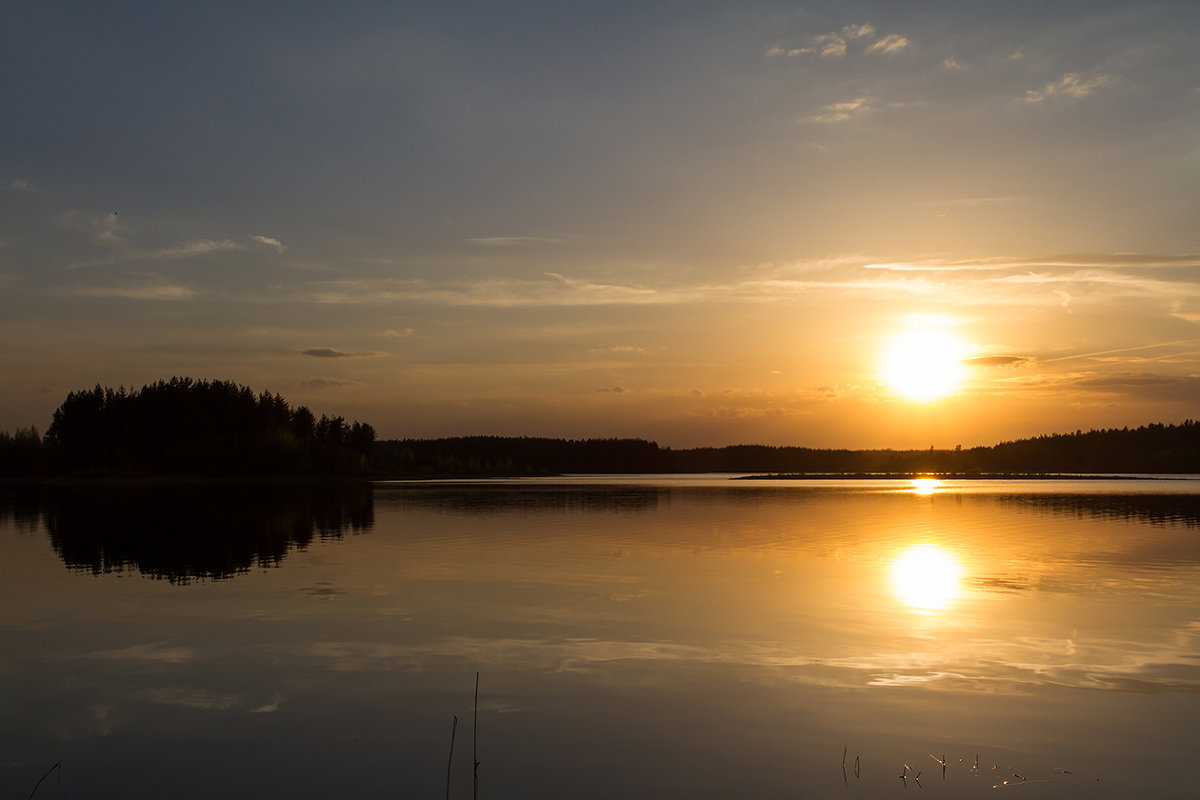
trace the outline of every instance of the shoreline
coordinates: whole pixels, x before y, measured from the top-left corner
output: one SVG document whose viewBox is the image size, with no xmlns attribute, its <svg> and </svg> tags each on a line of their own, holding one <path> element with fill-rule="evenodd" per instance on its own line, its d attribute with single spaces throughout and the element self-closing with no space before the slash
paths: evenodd
<svg viewBox="0 0 1200 800">
<path fill-rule="evenodd" d="M 579 474 L 635 477 L 642 475 L 649 477 L 668 475 L 729 475 L 727 473 L 677 472 L 617 473 L 550 473 L 516 474 L 494 473 L 456 474 L 452 473 L 352 476 L 82 476 L 0 477 L 0 489 L 27 488 L 128 486 L 139 487 L 238 484 L 254 484 L 284 486 L 454 481 L 536 478 L 543 479 L 564 478 Z M 819 481 L 921 480 L 991 481 L 1010 480 L 1041 481 L 1167 481 L 1196 479 L 1196 473 L 1070 473 L 1014 472 L 824 472 L 739 474 L 727 478 L 733 481 Z"/>
<path fill-rule="evenodd" d="M 1040 473 L 1018 472 L 954 473 L 924 472 L 884 472 L 880 473 L 773 473 L 737 476 L 730 480 L 914 480 L 923 479 L 946 480 L 1040 480 L 1048 481 L 1069 480 L 1188 480 L 1193 473 L 1162 473 L 1146 474 L 1124 473 Z"/>
</svg>

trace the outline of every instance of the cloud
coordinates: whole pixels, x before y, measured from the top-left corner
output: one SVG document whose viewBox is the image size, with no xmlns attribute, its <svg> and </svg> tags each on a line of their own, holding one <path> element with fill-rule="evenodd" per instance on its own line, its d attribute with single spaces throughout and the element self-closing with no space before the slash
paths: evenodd
<svg viewBox="0 0 1200 800">
<path fill-rule="evenodd" d="M 190 240 L 181 245 L 145 251 L 138 251 L 125 255 L 132 260 L 144 260 L 184 258 L 203 255 L 218 251 L 242 249 L 242 246 L 227 239 L 218 241 L 209 239 Z"/>
<path fill-rule="evenodd" d="M 552 244 L 563 243 L 562 239 L 538 236 L 497 236 L 495 237 L 479 237 L 466 239 L 469 243 L 487 247 L 508 247 L 526 244 Z"/>
<path fill-rule="evenodd" d="M 846 56 L 848 40 L 872 38 L 877 30 L 869 23 L 845 25 L 840 31 L 834 31 L 810 37 L 806 47 L 786 48 L 777 43 L 767 50 L 767 55 L 774 57 L 780 56 L 791 57 L 814 55 L 820 58 L 840 58 Z M 884 41 L 893 37 L 893 35 L 879 41 Z M 867 49 L 874 48 L 879 42 Z"/>
<path fill-rule="evenodd" d="M 394 303 L 466 307 L 552 307 L 661 304 L 683 302 L 696 298 L 696 294 L 688 290 L 668 290 L 600 283 L 570 278 L 557 273 L 547 273 L 543 280 L 501 279 L 487 279 L 475 282 L 461 281 L 435 282 L 422 279 L 350 279 L 326 282 L 317 289 L 293 299 L 325 304 Z"/>
<path fill-rule="evenodd" d="M 1070 97 L 1079 98 L 1087 97 L 1099 89 L 1110 85 L 1113 81 L 1110 75 L 1099 73 L 1088 76 L 1078 73 L 1067 73 L 1062 78 L 1047 84 L 1040 89 L 1030 89 L 1019 100 L 1026 103 L 1040 103 L 1052 97 L 1065 95 Z"/>
<path fill-rule="evenodd" d="M 21 179 L 14 179 L 9 184 L 10 188 L 17 191 L 21 191 L 30 192 L 35 191 L 33 184 L 28 181 Z"/>
<path fill-rule="evenodd" d="M 859 25 L 851 24 L 842 28 L 842 33 L 849 39 L 869 38 L 875 35 L 876 29 L 869 23 L 857 24 Z"/>
<path fill-rule="evenodd" d="M 815 53 L 822 58 L 832 58 L 841 57 L 846 54 L 847 44 L 845 39 L 837 33 L 830 33 L 812 38 L 812 47 L 801 49 L 801 53 Z"/>
<path fill-rule="evenodd" d="M 1026 364 L 1033 361 L 1032 357 L 1023 356 L 999 355 L 997 356 L 988 356 L 976 357 L 965 359 L 963 363 L 969 366 L 989 367 L 996 366 L 1017 366 Z"/>
<path fill-rule="evenodd" d="M 962 71 L 968 69 L 967 65 L 964 64 L 954 57 L 948 57 L 942 61 L 943 68 L 950 71 Z"/>
<path fill-rule="evenodd" d="M 349 388 L 365 385 L 359 381 L 352 381 L 321 377 L 315 377 L 299 382 L 302 388 L 316 389 L 333 388 Z"/>
<path fill-rule="evenodd" d="M 835 103 L 824 106 L 821 113 L 809 117 L 809 121 L 830 124 L 844 121 L 864 112 L 869 109 L 869 100 L 863 96 L 852 100 Z"/>
<path fill-rule="evenodd" d="M 1142 372 L 1136 373 L 1095 374 L 1074 378 L 1069 384 L 1070 388 L 1088 390 L 1099 394 L 1133 396 L 1152 401 L 1171 401 L 1192 402 L 1200 395 L 1200 376 L 1174 376 Z"/>
<path fill-rule="evenodd" d="M 1093 359 L 1103 361 L 1112 361 L 1117 359 L 1100 357 L 1110 357 L 1116 354 L 1120 354 L 1186 345 L 1192 345 L 1195 340 L 1188 339 L 1150 343 L 1127 347 L 1082 353 L 1078 353 L 1047 359 L 1041 359 L 1041 363 L 1049 363 L 1081 359 Z M 1171 353 L 1160 356 L 1147 357 L 1143 356 L 1129 358 L 1128 360 L 1141 362 L 1152 361 L 1171 361 L 1181 355 L 1180 353 Z"/>
<path fill-rule="evenodd" d="M 747 271 L 740 280 L 720 283 L 630 285 L 596 282 L 548 272 L 543 279 L 434 280 L 430 279 L 345 279 L 315 282 L 289 295 L 292 301 L 326 304 L 377 304 L 387 306 L 510 308 L 625 306 L 668 306 L 730 302 L 786 303 L 817 292 L 863 298 L 909 296 L 970 306 L 1031 305 L 1061 305 L 1065 294 L 1074 305 L 1119 301 L 1126 298 L 1151 298 L 1163 302 L 1162 314 L 1191 311 L 1200 300 L 1200 282 L 1193 281 L 1184 267 L 1195 262 L 1195 257 L 1116 254 L 1019 259 L 1007 258 L 963 260 L 928 259 L 902 263 L 872 263 L 864 256 L 831 258 L 777 265 L 768 263 Z M 1165 264 L 1178 279 L 1143 273 L 1140 267 Z"/>
<path fill-rule="evenodd" d="M 889 34 L 869 45 L 867 49 L 867 53 L 873 53 L 892 54 L 900 52 L 908 48 L 910 43 L 908 39 L 904 36 L 899 34 Z"/>
<path fill-rule="evenodd" d="M 589 348 L 588 352 L 595 353 L 628 353 L 645 354 L 645 348 L 639 346 L 625 345 L 615 345 L 613 346 Z"/>
<path fill-rule="evenodd" d="M 189 648 L 169 645 L 164 641 L 130 646 L 122 649 L 97 651 L 90 654 L 91 658 L 101 659 L 156 662 L 176 664 L 187 662 L 194 658 L 194 651 Z"/>
<path fill-rule="evenodd" d="M 372 358 L 387 355 L 386 353 L 378 351 L 344 351 L 329 347 L 314 347 L 299 352 L 301 354 L 319 358 L 347 359 L 364 358 Z"/>
<path fill-rule="evenodd" d="M 612 387 L 607 387 L 597 388 L 596 391 L 606 393 L 610 392 L 613 393 L 623 393 L 627 390 L 623 387 L 619 386 L 614 386 Z"/>
<path fill-rule="evenodd" d="M 182 244 L 153 249 L 139 249 L 129 250 L 101 259 L 83 262 L 76 262 L 69 265 L 71 269 L 87 268 L 134 261 L 175 260 L 202 256 L 216 252 L 245 249 L 245 246 L 228 239 L 217 240 L 205 238 L 186 241 Z M 121 239 L 122 246 L 125 239 Z"/>
<path fill-rule="evenodd" d="M 287 248 L 281 241 L 275 238 L 259 235 L 250 235 L 249 238 L 256 242 L 273 248 L 280 253 L 284 252 Z"/>
<path fill-rule="evenodd" d="M 206 709 L 227 710 L 237 705 L 240 699 L 236 694 L 222 693 L 218 694 L 201 689 L 191 689 L 179 687 L 168 687 L 146 691 L 146 695 L 153 704 L 175 706 L 193 709 Z"/>
<path fill-rule="evenodd" d="M 877 263 L 863 265 L 868 269 L 911 272 L 928 271 L 998 271 L 1002 270 L 1040 268 L 1046 269 L 1059 267 L 1108 269 L 1123 268 L 1200 268 L 1200 255 L 1192 254 L 1177 255 L 1165 254 L 1115 253 L 1111 254 L 1078 253 L 1016 258 L 1003 256 L 973 259 L 926 259 L 897 263 Z M 1017 200 L 1022 198 L 982 198 L 964 202 L 1003 202 L 1009 199 Z"/>
<path fill-rule="evenodd" d="M 280 703 L 280 699 L 278 695 L 276 695 L 273 702 L 249 709 L 249 713 L 272 713 L 278 711 Z"/>
<path fill-rule="evenodd" d="M 111 298 L 156 301 L 182 301 L 194 297 L 197 293 L 194 289 L 181 285 L 159 284 L 138 286 L 78 286 L 65 289 L 66 293 L 74 296 L 100 298 Z"/>
<path fill-rule="evenodd" d="M 393 338 L 412 336 L 414 332 L 412 328 L 405 328 L 401 330 L 389 329 L 379 332 L 378 335 L 382 337 Z"/>
<path fill-rule="evenodd" d="M 1075 381 L 1075 385 L 1093 387 L 1129 387 L 1174 385 L 1199 382 L 1200 379 L 1187 377 L 1160 375 L 1151 373 L 1117 373 L 1119 374 L 1106 375 L 1079 379 Z"/>
<path fill-rule="evenodd" d="M 107 214 L 83 213 L 73 209 L 60 213 L 55 219 L 55 223 L 61 228 L 89 236 L 96 245 L 112 248 L 120 248 L 126 246 L 126 240 L 121 234 L 122 228 L 117 211 Z"/>
<path fill-rule="evenodd" d="M 809 410 L 782 406 L 774 406 L 758 407 L 721 405 L 698 411 L 685 412 L 688 417 L 703 417 L 723 419 L 755 419 L 775 417 L 786 417 L 808 415 L 813 413 Z"/>
</svg>

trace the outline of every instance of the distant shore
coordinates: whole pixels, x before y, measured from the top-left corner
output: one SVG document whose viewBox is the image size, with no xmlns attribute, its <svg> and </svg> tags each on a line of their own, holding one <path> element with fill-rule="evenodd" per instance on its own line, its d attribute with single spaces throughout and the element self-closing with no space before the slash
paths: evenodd
<svg viewBox="0 0 1200 800">
<path fill-rule="evenodd" d="M 430 482 L 445 481 L 464 482 L 526 478 L 545 479 L 576 477 L 580 474 L 629 477 L 684 476 L 718 475 L 726 473 L 677 472 L 622 472 L 618 473 L 460 474 L 410 474 L 363 476 L 132 476 L 109 475 L 34 477 L 0 477 L 0 488 L 32 488 L 118 486 L 142 487 L 233 484 L 290 485 L 298 486 L 311 485 Z M 923 472 L 787 472 L 732 475 L 728 480 L 739 481 L 905 480 L 913 481 L 922 479 L 968 481 L 1008 480 L 1051 481 L 1086 480 L 1117 481 L 1149 480 L 1162 481 L 1194 479 L 1194 474 L 994 472 L 967 472 L 945 473 Z"/>
<path fill-rule="evenodd" d="M 891 472 L 879 473 L 776 473 L 736 476 L 730 480 L 914 480 L 923 479 L 946 480 L 1094 480 L 1175 480 L 1188 479 L 1189 475 L 1184 474 L 1174 477 L 1160 474 L 1062 473 L 1002 472 L 970 473 Z"/>
</svg>

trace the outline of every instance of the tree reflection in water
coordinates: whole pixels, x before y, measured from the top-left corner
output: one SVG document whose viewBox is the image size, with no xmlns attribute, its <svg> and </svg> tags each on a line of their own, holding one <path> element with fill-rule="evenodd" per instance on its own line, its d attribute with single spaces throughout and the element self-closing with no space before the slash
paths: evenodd
<svg viewBox="0 0 1200 800">
<path fill-rule="evenodd" d="M 135 569 L 145 576 L 181 585 L 197 580 L 225 580 L 256 568 L 277 567 L 292 549 L 303 549 L 314 540 L 340 539 L 346 531 L 363 534 L 373 526 L 373 487 L 366 483 L 326 484 L 205 484 L 161 486 L 98 486 L 56 487 L 39 492 L 39 511 L 53 548 L 69 568 L 99 574 Z"/>
</svg>

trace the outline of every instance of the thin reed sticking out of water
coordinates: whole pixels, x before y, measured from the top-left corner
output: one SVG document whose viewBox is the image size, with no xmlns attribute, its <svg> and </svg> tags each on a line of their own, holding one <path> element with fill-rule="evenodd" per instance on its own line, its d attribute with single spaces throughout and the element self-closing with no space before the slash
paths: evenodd
<svg viewBox="0 0 1200 800">
<path fill-rule="evenodd" d="M 479 677 L 479 672 L 477 672 L 475 678 L 474 708 L 473 713 L 473 800 L 477 800 L 479 783 L 478 770 L 480 763 L 477 757 L 477 736 Z"/>
<path fill-rule="evenodd" d="M 449 800 L 450 796 L 451 768 L 452 766 L 455 734 L 458 722 L 457 715 L 453 715 L 452 728 L 448 761 L 446 787 L 446 800 Z"/>
<path fill-rule="evenodd" d="M 29 795 L 30 800 L 33 798 L 41 784 L 51 774 L 57 770 L 58 774 L 58 779 L 61 783 L 61 762 L 56 762 L 47 772 L 43 774 Z"/>
</svg>

